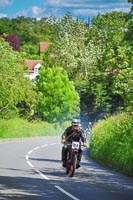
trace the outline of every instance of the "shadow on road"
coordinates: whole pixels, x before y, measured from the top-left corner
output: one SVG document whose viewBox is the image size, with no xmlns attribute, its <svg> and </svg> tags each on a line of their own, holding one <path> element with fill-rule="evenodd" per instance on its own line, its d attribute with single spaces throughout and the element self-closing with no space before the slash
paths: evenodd
<svg viewBox="0 0 133 200">
<path fill-rule="evenodd" d="M 68 185 L 78 186 L 80 191 L 80 183 L 85 186 L 89 190 L 93 191 L 97 188 L 103 191 L 120 194 L 121 193 L 127 200 L 131 200 L 133 196 L 133 179 L 112 171 L 104 168 L 97 164 L 92 159 L 88 157 L 88 150 L 84 150 L 81 164 L 81 168 L 77 169 L 73 178 L 68 177 L 65 173 L 65 169 L 61 165 L 61 160 L 55 159 L 41 158 L 37 158 L 33 157 L 28 160 L 32 161 L 39 162 L 40 168 L 37 168 L 39 171 L 49 178 L 49 180 L 44 179 L 32 169 L 30 171 L 26 171 L 26 177 L 22 177 L 18 176 L 14 177 L 8 176 L 0 176 L 0 200 L 38 200 L 51 199 L 60 200 L 64 199 L 64 196 L 61 192 L 59 197 L 59 191 L 53 186 L 58 185 L 65 189 Z M 14 168 L 10 168 L 7 170 L 14 170 L 12 171 L 18 170 Z"/>
<path fill-rule="evenodd" d="M 78 177 L 82 180 L 85 177 L 87 177 L 87 180 L 89 184 L 94 185 L 100 188 L 100 187 L 107 190 L 112 190 L 112 192 L 120 191 L 127 192 L 131 192 L 133 197 L 133 179 L 122 174 L 116 172 L 112 170 L 105 168 L 101 166 L 90 158 L 88 155 L 89 154 L 88 150 L 85 150 L 83 154 L 84 161 L 82 163 L 82 168 L 84 172 L 83 174 L 82 171 L 78 173 Z"/>
<path fill-rule="evenodd" d="M 57 189 L 53 187 L 53 185 L 47 180 L 42 179 L 41 177 L 39 178 L 20 177 L 12 177 L 0 176 L 0 200 L 36 200 L 53 199 L 60 199 L 60 200 L 64 197 L 60 198 L 58 198 L 57 191 Z"/>
</svg>

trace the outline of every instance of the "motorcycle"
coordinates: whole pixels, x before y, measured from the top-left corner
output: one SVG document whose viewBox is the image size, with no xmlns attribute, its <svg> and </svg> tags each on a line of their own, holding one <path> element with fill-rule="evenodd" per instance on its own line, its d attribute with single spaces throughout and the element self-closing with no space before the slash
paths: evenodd
<svg viewBox="0 0 133 200">
<path fill-rule="evenodd" d="M 69 177 L 73 177 L 75 172 L 76 166 L 77 168 L 78 163 L 79 149 L 81 146 L 80 142 L 78 142 L 72 141 L 72 143 L 70 144 L 66 144 L 69 146 L 66 157 L 66 174 L 70 175 L 69 176 Z"/>
</svg>

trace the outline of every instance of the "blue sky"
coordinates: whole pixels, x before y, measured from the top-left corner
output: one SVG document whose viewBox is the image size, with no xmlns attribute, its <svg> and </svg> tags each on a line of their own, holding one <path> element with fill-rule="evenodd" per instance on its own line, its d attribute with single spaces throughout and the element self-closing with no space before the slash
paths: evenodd
<svg viewBox="0 0 133 200">
<path fill-rule="evenodd" d="M 15 18 L 19 16 L 32 17 L 40 18 L 44 17 L 48 17 L 52 15 L 56 16 L 58 18 L 62 18 L 69 10 L 74 18 L 79 17 L 80 17 L 85 20 L 89 17 L 91 18 L 91 17 L 95 16 L 99 13 L 103 14 L 104 13 L 114 11 L 118 11 L 129 12 L 131 6 L 132 5 L 126 2 L 129 0 L 0 0 L 0 17 L 2 17 Z"/>
</svg>

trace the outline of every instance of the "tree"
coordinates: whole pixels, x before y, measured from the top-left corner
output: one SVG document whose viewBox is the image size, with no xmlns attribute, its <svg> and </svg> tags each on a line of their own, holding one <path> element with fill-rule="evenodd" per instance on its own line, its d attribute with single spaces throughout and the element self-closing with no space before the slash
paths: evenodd
<svg viewBox="0 0 133 200">
<path fill-rule="evenodd" d="M 99 77 L 100 73 L 100 72 L 98 68 L 96 67 L 98 62 L 102 56 L 101 48 L 100 44 L 96 45 L 93 40 L 90 40 L 87 44 L 86 37 L 86 36 L 89 30 L 83 22 L 79 20 L 78 21 L 74 21 L 71 16 L 70 14 L 66 14 L 63 19 L 59 20 L 57 24 L 56 35 L 55 40 L 53 44 L 54 47 L 57 47 L 55 51 L 56 59 L 57 64 L 59 62 L 62 67 L 66 70 L 71 81 L 72 79 L 73 81 L 75 86 L 80 96 L 81 102 L 80 107 L 81 105 L 81 119 L 83 116 L 86 118 L 90 117 L 97 111 L 96 106 L 97 108 L 100 103 L 99 97 L 100 93 L 99 88 L 104 88 L 104 86 L 97 85 L 97 88 L 95 83 L 99 80 L 100 81 L 104 79 Z M 103 106 L 103 100 L 101 100 L 102 108 Z M 105 93 L 104 90 L 101 94 Z"/>
<path fill-rule="evenodd" d="M 122 83 L 120 83 L 122 79 L 120 74 L 124 74 L 123 73 L 131 70 L 132 64 L 132 45 L 128 43 L 125 39 L 125 35 L 127 34 L 128 23 L 127 18 L 128 20 L 128 15 L 127 13 L 117 12 L 112 12 L 101 16 L 97 16 L 97 17 L 93 19 L 92 25 L 92 29 L 96 27 L 99 31 L 98 30 L 96 34 L 93 33 L 93 37 L 95 34 L 96 42 L 97 43 L 102 43 L 102 49 L 103 55 L 101 60 L 99 60 L 97 67 L 102 72 L 106 74 L 104 81 L 106 94 L 108 97 L 106 103 L 107 101 L 110 106 L 110 110 L 109 108 L 108 113 L 113 113 L 115 112 L 123 109 L 123 110 L 127 109 L 127 102 L 128 102 L 130 106 L 129 95 L 124 96 L 125 90 L 123 87 L 120 90 L 120 84 L 122 87 Z M 126 73 L 128 74 L 125 74 L 126 86 L 127 84 L 130 89 L 130 82 L 131 78 L 130 73 Z M 93 31 L 91 30 L 90 34 Z M 125 82 L 124 79 L 122 80 Z"/>
<path fill-rule="evenodd" d="M 120 71 L 118 75 L 115 79 L 114 86 L 114 93 L 120 95 L 122 98 L 124 102 L 124 110 L 128 111 L 132 111 L 133 101 L 132 95 L 133 93 L 133 79 L 132 81 L 133 76 L 133 72 L 132 68 L 128 67 L 129 68 L 126 68 Z"/>
<path fill-rule="evenodd" d="M 4 38 L 6 42 L 7 40 L 14 51 L 19 51 L 20 49 L 20 42 L 18 36 L 14 33 L 10 34 L 9 33 L 6 37 L 4 34 L 3 38 Z"/>
<path fill-rule="evenodd" d="M 127 0 L 129 1 L 127 2 L 132 4 L 131 9 L 131 14 L 133 11 L 133 0 Z"/>
<path fill-rule="evenodd" d="M 81 100 L 81 115 L 90 120 L 94 120 L 94 117 L 98 119 L 116 111 L 122 106 L 125 110 L 123 96 L 121 96 L 119 92 L 115 93 L 114 86 L 118 80 L 118 78 L 116 82 L 116 76 L 124 69 L 131 66 L 132 61 L 132 57 L 131 48 L 127 46 L 127 42 L 123 40 L 127 29 L 127 20 L 128 14 L 121 12 L 114 12 L 96 16 L 92 19 L 90 28 L 86 27 L 84 23 L 80 21 L 74 21 L 69 13 L 62 19 L 57 23 L 57 37 L 55 37 L 56 43 L 55 41 L 54 46 L 58 48 L 55 51 L 56 57 L 67 72 L 70 80 L 73 80 L 77 90 L 79 92 Z"/>
<path fill-rule="evenodd" d="M 0 35 L 4 34 L 8 34 L 12 32 L 13 31 L 12 28 L 12 24 L 11 20 L 5 17 L 1 17 L 3 18 L 0 18 Z"/>
<path fill-rule="evenodd" d="M 26 114 L 30 115 L 30 111 L 35 109 L 37 96 L 34 87 L 33 83 L 28 79 L 24 77 L 24 73 L 26 68 L 23 63 L 25 62 L 20 54 L 20 53 L 13 51 L 9 45 L 9 43 L 5 42 L 1 37 L 0 39 L 0 117 L 12 117 L 13 113 L 18 114 L 21 110 L 21 114 L 26 115 Z"/>
<path fill-rule="evenodd" d="M 76 21 L 72 19 L 71 13 L 67 13 L 64 17 L 63 19 L 59 19 L 56 24 L 55 27 L 55 35 L 53 43 L 53 45 L 55 48 L 55 53 L 57 62 L 61 64 L 60 65 L 64 67 L 64 68 L 67 72 L 70 79 L 71 80 L 77 79 L 78 77 L 82 78 L 86 76 L 86 71 L 87 73 L 86 67 L 88 67 L 88 62 L 92 61 L 92 56 L 90 60 L 90 55 L 88 54 L 88 50 L 85 46 L 85 35 L 87 28 L 85 24 L 80 20 Z"/>
<path fill-rule="evenodd" d="M 72 82 L 69 81 L 67 74 L 62 68 L 53 66 L 53 68 L 46 68 L 42 67 L 40 71 L 40 75 L 37 84 L 39 95 L 39 100 L 40 98 L 39 105 L 40 112 L 41 114 L 43 119 L 49 122 L 63 121 L 64 120 L 69 119 L 76 115 L 78 115 L 79 111 L 79 98 L 77 92 L 76 92 Z"/>
</svg>

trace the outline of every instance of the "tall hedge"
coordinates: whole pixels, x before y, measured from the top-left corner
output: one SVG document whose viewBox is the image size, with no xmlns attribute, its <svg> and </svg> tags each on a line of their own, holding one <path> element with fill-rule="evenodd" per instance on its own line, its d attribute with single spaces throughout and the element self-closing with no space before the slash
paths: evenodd
<svg viewBox="0 0 133 200">
<path fill-rule="evenodd" d="M 92 131 L 90 142 L 90 156 L 102 165 L 110 168 L 117 171 L 129 176 L 133 176 L 133 113 L 122 113 L 117 115 L 109 117 L 108 119 L 100 121 L 94 125 L 94 127 Z"/>
</svg>

